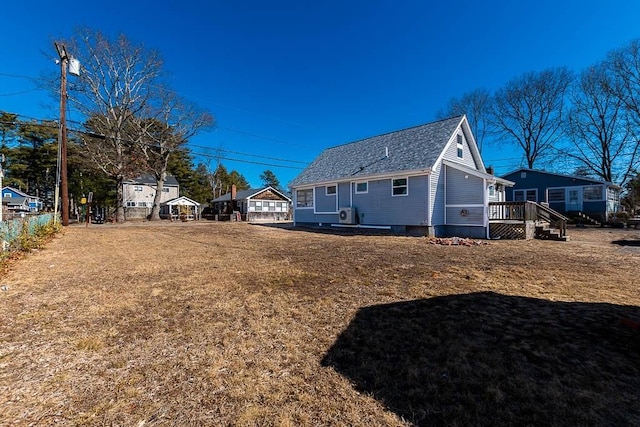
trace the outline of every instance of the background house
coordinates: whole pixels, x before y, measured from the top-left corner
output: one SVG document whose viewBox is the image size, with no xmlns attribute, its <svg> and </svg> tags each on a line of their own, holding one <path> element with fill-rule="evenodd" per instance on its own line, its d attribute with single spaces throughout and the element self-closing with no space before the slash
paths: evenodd
<svg viewBox="0 0 640 427">
<path fill-rule="evenodd" d="M 26 212 L 37 213 L 43 209 L 43 202 L 41 198 L 36 196 L 29 195 L 13 187 L 9 186 L 4 186 L 2 188 L 2 192 L 3 206 L 4 204 L 4 199 L 12 199 L 21 198 L 26 200 L 19 200 L 21 201 L 13 200 L 8 200 L 6 205 L 16 206 L 23 206 L 25 202 L 27 207 Z"/>
<path fill-rule="evenodd" d="M 151 213 L 154 197 L 156 193 L 156 179 L 151 175 L 143 175 L 134 179 L 123 182 L 123 192 L 125 204 L 125 214 L 127 219 L 138 218 L 144 218 Z M 174 176 L 167 176 L 162 191 L 162 195 L 160 201 L 161 204 L 179 197 L 179 184 Z"/>
<path fill-rule="evenodd" d="M 512 183 L 487 173 L 465 115 L 451 118 L 326 149 L 290 183 L 294 196 L 294 224 L 321 227 L 365 227 L 390 229 L 394 232 L 443 236 L 487 237 L 489 232 L 488 201 L 504 200 L 504 187 Z"/>
<path fill-rule="evenodd" d="M 240 213 L 240 220 L 251 221 L 278 221 L 290 219 L 290 215 L 291 199 L 280 191 L 270 186 L 261 188 L 236 191 L 235 185 L 232 186 L 231 192 L 217 198 L 212 201 L 213 216 L 221 220 L 229 220 L 234 211 Z"/>
<path fill-rule="evenodd" d="M 570 217 L 580 213 L 600 222 L 605 222 L 620 209 L 620 187 L 612 183 L 581 176 L 565 175 L 542 171 L 523 168 L 503 176 L 504 179 L 514 182 L 514 186 L 506 189 L 506 196 L 508 201 L 534 201 L 540 203 L 548 203 L 549 207 Z"/>
</svg>

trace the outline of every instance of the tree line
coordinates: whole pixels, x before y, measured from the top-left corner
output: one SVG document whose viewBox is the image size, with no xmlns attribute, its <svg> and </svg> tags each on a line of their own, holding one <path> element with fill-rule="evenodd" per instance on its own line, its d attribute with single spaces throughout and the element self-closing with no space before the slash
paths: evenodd
<svg viewBox="0 0 640 427">
<path fill-rule="evenodd" d="M 605 58 L 576 74 L 564 66 L 525 73 L 512 79 L 493 93 L 481 87 L 449 100 L 447 107 L 436 113 L 441 118 L 466 113 L 480 149 L 488 143 L 496 147 L 512 146 L 522 154 L 528 169 L 551 167 L 556 171 L 597 178 L 625 187 L 632 196 L 640 181 L 640 40 L 635 40 L 623 47 L 610 51 Z M 558 170 L 558 160 L 573 165 L 573 170 Z M 640 195 L 635 195 L 635 200 L 640 200 Z"/>
<path fill-rule="evenodd" d="M 194 157 L 186 145 L 190 138 L 215 126 L 214 117 L 206 110 L 192 102 L 179 96 L 168 85 L 164 75 L 162 58 L 158 52 L 132 42 L 124 34 L 112 39 L 92 29 L 80 29 L 70 39 L 58 42 L 82 65 L 78 77 L 69 79 L 66 94 L 69 106 L 83 117 L 83 122 L 69 130 L 68 169 L 69 192 L 78 199 L 88 192 L 93 192 L 94 203 L 114 207 L 116 220 L 122 223 L 125 219 L 125 205 L 123 183 L 144 174 L 151 174 L 156 180 L 156 190 L 150 216 L 150 220 L 159 220 L 160 199 L 165 180 L 170 173 L 179 181 L 181 194 L 204 204 L 225 193 L 234 185 L 240 190 L 250 187 L 244 176 L 235 170 L 229 172 L 219 160 L 213 169 L 202 163 L 194 164 Z M 54 121 L 22 120 L 16 113 L 0 112 L 1 153 L 5 155 L 5 182 L 42 199 L 51 206 L 58 173 L 58 123 Z M 42 80 L 42 84 L 55 96 L 60 96 L 56 78 Z M 264 171 L 269 182 L 278 182 L 272 172 Z"/>
<path fill-rule="evenodd" d="M 54 121 L 30 119 L 21 119 L 18 114 L 0 111 L 0 152 L 4 157 L 3 169 L 5 177 L 2 184 L 11 186 L 28 194 L 41 198 L 48 209 L 53 208 L 58 169 L 58 123 Z M 180 184 L 180 195 L 188 197 L 203 204 L 209 203 L 212 199 L 230 191 L 231 185 L 235 185 L 240 190 L 249 188 L 249 183 L 243 175 L 235 170 L 230 171 L 219 161 L 213 166 L 200 162 L 196 164 L 194 155 L 185 146 L 171 152 L 167 158 L 167 173 L 174 176 Z M 68 151 L 68 179 L 71 198 L 77 201 L 92 191 L 95 205 L 115 207 L 117 202 L 116 180 L 94 164 L 95 160 L 87 150 L 84 141 L 87 136 L 81 131 L 70 129 Z M 141 168 L 132 168 L 129 178 L 133 178 L 149 171 L 144 163 Z"/>
</svg>

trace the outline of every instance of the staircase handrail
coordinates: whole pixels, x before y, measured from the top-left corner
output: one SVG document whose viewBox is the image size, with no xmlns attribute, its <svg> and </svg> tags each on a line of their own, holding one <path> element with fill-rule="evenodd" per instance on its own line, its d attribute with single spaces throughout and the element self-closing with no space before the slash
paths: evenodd
<svg viewBox="0 0 640 427">
<path fill-rule="evenodd" d="M 527 204 L 535 205 L 536 216 L 538 220 L 543 220 L 549 222 L 554 228 L 558 228 L 561 232 L 561 236 L 566 236 L 566 228 L 568 217 L 565 216 L 547 206 L 531 201 L 527 201 Z"/>
</svg>

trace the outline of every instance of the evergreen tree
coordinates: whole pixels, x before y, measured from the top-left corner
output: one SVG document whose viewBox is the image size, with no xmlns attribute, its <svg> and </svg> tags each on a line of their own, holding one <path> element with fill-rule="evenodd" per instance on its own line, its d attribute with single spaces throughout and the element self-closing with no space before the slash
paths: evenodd
<svg viewBox="0 0 640 427">
<path fill-rule="evenodd" d="M 260 178 L 264 186 L 270 186 L 274 188 L 279 189 L 280 187 L 280 183 L 278 179 L 274 173 L 270 170 L 265 170 L 260 176 Z"/>
</svg>

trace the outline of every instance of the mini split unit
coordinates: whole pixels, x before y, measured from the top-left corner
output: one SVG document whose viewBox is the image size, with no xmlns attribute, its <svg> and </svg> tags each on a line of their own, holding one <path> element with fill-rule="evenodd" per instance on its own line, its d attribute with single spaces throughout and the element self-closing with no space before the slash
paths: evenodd
<svg viewBox="0 0 640 427">
<path fill-rule="evenodd" d="M 340 208 L 339 211 L 339 222 L 342 224 L 355 224 L 356 222 L 356 209 L 354 208 L 346 207 L 344 208 Z"/>
</svg>

